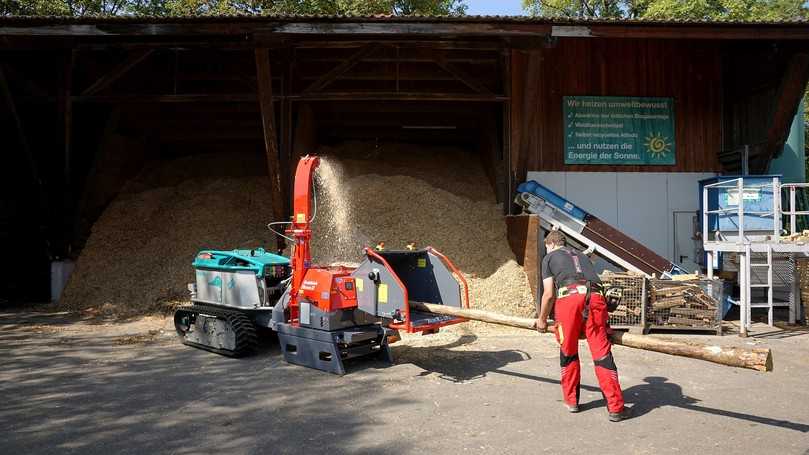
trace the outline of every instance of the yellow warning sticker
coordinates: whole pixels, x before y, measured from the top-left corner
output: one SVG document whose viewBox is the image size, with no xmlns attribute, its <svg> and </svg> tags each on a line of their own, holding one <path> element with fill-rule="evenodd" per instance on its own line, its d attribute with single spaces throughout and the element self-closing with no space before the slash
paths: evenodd
<svg viewBox="0 0 809 455">
<path fill-rule="evenodd" d="M 381 303 L 387 303 L 388 301 L 388 285 L 386 284 L 380 284 L 378 290 L 378 302 Z"/>
<path fill-rule="evenodd" d="M 427 262 L 425 258 L 418 258 L 417 261 L 417 267 L 421 268 L 425 268 L 427 264 Z"/>
<path fill-rule="evenodd" d="M 363 280 L 360 278 L 355 278 L 355 285 L 356 289 L 358 292 L 362 292 L 363 290 Z"/>
</svg>

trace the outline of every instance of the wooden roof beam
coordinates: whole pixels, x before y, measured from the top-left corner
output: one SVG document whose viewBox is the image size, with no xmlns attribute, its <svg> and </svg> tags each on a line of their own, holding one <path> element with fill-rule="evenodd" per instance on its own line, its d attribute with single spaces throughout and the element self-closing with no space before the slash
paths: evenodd
<svg viewBox="0 0 809 455">
<path fill-rule="evenodd" d="M 285 222 L 288 211 L 288 194 L 282 183 L 281 173 L 288 171 L 281 168 L 280 155 L 278 146 L 275 117 L 273 103 L 272 78 L 269 50 L 265 48 L 256 48 L 255 57 L 258 89 L 257 93 L 261 114 L 263 132 L 268 168 L 268 174 L 271 182 L 270 195 L 274 222 Z M 282 250 L 286 244 L 280 235 L 277 239 L 277 249 Z"/>
<path fill-rule="evenodd" d="M 358 50 L 351 56 L 333 69 L 322 76 L 317 80 L 308 86 L 303 92 L 308 93 L 319 91 L 323 89 L 348 71 L 363 59 L 379 49 L 380 45 L 377 43 L 370 43 L 365 45 Z"/>
<path fill-rule="evenodd" d="M 98 79 L 81 93 L 84 96 L 94 95 L 108 87 L 127 73 L 137 65 L 143 61 L 153 53 L 155 49 L 142 49 L 137 50 L 130 54 L 126 60 Z"/>
<path fill-rule="evenodd" d="M 454 64 L 448 61 L 444 55 L 440 54 L 436 54 L 435 61 L 438 66 L 468 87 L 477 93 L 486 94 L 491 94 L 491 91 L 486 86 L 479 82 L 472 76 Z"/>
</svg>

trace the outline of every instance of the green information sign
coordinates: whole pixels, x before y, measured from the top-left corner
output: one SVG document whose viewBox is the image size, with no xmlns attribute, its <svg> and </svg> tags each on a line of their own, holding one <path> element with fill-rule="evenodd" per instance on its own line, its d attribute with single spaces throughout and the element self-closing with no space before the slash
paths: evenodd
<svg viewBox="0 0 809 455">
<path fill-rule="evenodd" d="M 656 165 L 675 165 L 675 135 L 673 98 L 609 97 L 585 96 L 565 96 L 563 100 L 563 106 L 565 146 L 565 164 Z"/>
</svg>

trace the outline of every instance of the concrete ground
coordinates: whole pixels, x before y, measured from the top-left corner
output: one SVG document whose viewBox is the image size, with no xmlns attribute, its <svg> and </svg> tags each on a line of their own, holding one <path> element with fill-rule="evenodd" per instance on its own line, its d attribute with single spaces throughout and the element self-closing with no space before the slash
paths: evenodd
<svg viewBox="0 0 809 455">
<path fill-rule="evenodd" d="M 494 332 L 481 335 L 459 332 L 409 339 L 394 346 L 395 366 L 370 361 L 353 365 L 348 375 L 340 377 L 283 363 L 275 342 L 266 344 L 259 355 L 246 359 L 231 359 L 186 347 L 177 342 L 167 320 L 152 319 L 124 325 L 82 323 L 57 314 L 9 313 L 0 316 L 0 453 L 80 453 L 84 454 L 143 453 L 506 453 L 525 454 L 548 453 L 746 453 L 809 454 L 809 333 L 757 327 L 757 338 L 690 336 L 697 341 L 773 348 L 776 371 L 764 374 L 616 346 L 615 353 L 627 402 L 634 407 L 634 419 L 610 424 L 584 347 L 582 351 L 583 368 L 582 413 L 569 415 L 560 404 L 557 347 L 551 338 L 529 333 Z"/>
</svg>

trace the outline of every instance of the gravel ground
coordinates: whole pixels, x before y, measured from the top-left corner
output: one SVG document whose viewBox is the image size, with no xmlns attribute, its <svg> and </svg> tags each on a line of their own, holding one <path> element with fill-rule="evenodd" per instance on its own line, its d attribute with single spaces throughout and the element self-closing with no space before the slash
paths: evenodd
<svg viewBox="0 0 809 455">
<path fill-rule="evenodd" d="M 437 336 L 408 338 L 394 346 L 395 365 L 367 362 L 353 364 L 348 375 L 340 377 L 283 363 L 275 342 L 266 342 L 259 355 L 237 361 L 186 347 L 176 342 L 168 319 L 151 318 L 124 324 L 77 321 L 64 314 L 0 313 L 0 425 L 3 429 L 0 453 L 303 453 L 513 453 L 518 454 L 553 453 L 751 453 L 808 454 L 809 444 L 809 388 L 806 381 L 809 364 L 809 334 L 757 327 L 757 338 L 691 336 L 683 338 L 737 345 L 762 344 L 773 348 L 776 371 L 760 373 L 618 347 L 614 350 L 627 400 L 634 408 L 635 418 L 621 423 L 608 423 L 586 349 L 582 348 L 583 371 L 582 412 L 575 415 L 564 412 L 559 398 L 557 346 L 550 338 L 528 332 L 475 335 L 458 330 Z"/>
</svg>

